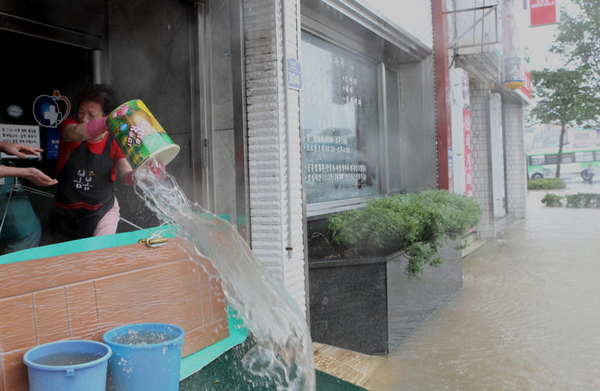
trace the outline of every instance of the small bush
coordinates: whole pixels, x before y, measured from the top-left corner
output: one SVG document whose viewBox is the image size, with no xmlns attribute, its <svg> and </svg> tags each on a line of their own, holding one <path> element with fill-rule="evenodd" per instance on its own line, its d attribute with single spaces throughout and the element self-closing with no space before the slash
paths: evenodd
<svg viewBox="0 0 600 391">
<path fill-rule="evenodd" d="M 566 188 L 566 183 L 562 179 L 558 178 L 542 178 L 528 181 L 528 190 L 545 190 L 558 189 L 562 189 Z"/>
<path fill-rule="evenodd" d="M 588 193 L 578 193 L 576 194 L 566 195 L 566 206 L 573 208 L 600 208 L 600 194 Z"/>
<path fill-rule="evenodd" d="M 552 207 L 560 207 L 564 206 L 572 208 L 600 208 L 600 194 L 592 193 L 579 193 L 575 194 L 572 194 L 561 196 L 554 194 L 547 194 L 541 201 L 545 206 Z"/>
<path fill-rule="evenodd" d="M 478 224 L 481 213 L 481 206 L 471 198 L 443 190 L 427 190 L 417 194 L 403 194 L 370 200 L 365 207 L 342 212 L 328 219 L 328 226 L 333 242 L 340 247 L 343 254 L 374 255 L 384 255 L 403 250 L 409 257 L 409 263 L 405 271 L 410 276 L 418 276 L 423 272 L 426 264 L 437 266 L 442 261 L 438 251 L 447 236 L 453 239 L 464 234 L 471 228 Z"/>
<path fill-rule="evenodd" d="M 564 197 L 554 194 L 546 194 L 546 196 L 541 200 L 542 204 L 548 207 L 561 207 L 563 206 L 562 201 Z"/>
</svg>

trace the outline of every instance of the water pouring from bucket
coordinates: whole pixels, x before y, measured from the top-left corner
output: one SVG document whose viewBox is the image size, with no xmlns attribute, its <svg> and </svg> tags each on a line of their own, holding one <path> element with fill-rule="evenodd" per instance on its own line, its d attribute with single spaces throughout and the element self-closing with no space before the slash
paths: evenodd
<svg viewBox="0 0 600 391">
<path fill-rule="evenodd" d="M 173 222 L 178 234 L 185 242 L 185 249 L 190 259 L 205 268 L 200 258 L 208 259 L 217 271 L 226 297 L 228 305 L 235 308 L 251 333 L 252 348 L 245 354 L 242 363 L 249 372 L 265 381 L 279 391 L 314 391 L 316 387 L 312 343 L 304 314 L 285 288 L 270 273 L 255 256 L 245 240 L 238 234 L 236 228 L 224 220 L 188 201 L 172 176 L 157 177 L 144 166 L 136 174 L 147 205 L 163 220 Z M 204 269 L 210 276 L 211 271 Z"/>
<path fill-rule="evenodd" d="M 108 116 L 106 122 L 134 170 L 140 196 L 146 201 L 147 206 L 157 214 L 159 218 L 174 225 L 178 235 L 184 239 L 186 251 L 191 259 L 205 268 L 199 257 L 207 258 L 217 271 L 223 287 L 229 305 L 235 308 L 252 334 L 254 346 L 243 359 L 243 364 L 251 373 L 270 380 L 278 391 L 312 391 L 316 388 L 312 343 L 304 315 L 296 303 L 282 285 L 275 280 L 255 256 L 245 240 L 237 233 L 237 229 L 229 223 L 188 200 L 173 178 L 163 168 L 176 156 L 179 150 L 141 100 L 132 100 L 121 105 Z"/>
</svg>

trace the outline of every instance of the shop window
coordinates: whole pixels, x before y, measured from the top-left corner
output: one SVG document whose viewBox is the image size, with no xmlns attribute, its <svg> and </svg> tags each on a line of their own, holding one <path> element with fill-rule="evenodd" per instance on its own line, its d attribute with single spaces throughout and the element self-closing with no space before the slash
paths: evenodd
<svg viewBox="0 0 600 391">
<path fill-rule="evenodd" d="M 368 197 L 381 194 L 381 168 L 379 105 L 378 87 L 379 83 L 377 63 L 362 57 L 309 33 L 302 32 L 303 77 L 301 95 L 302 142 L 304 151 L 304 170 L 307 203 L 312 204 Z"/>
</svg>

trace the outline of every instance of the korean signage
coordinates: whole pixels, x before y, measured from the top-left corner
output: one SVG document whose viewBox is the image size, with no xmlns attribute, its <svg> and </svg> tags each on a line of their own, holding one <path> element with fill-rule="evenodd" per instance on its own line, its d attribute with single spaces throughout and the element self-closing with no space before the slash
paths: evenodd
<svg viewBox="0 0 600 391">
<path fill-rule="evenodd" d="M 454 173 L 453 175 L 454 167 L 453 147 L 448 147 L 448 189 L 446 189 L 450 192 L 454 192 Z"/>
<path fill-rule="evenodd" d="M 376 63 L 365 60 L 341 48 L 310 34 L 304 34 L 303 39 L 303 59 L 304 69 L 288 64 L 288 87 L 301 87 L 302 143 L 305 158 L 303 170 L 305 179 L 307 204 L 312 204 L 373 196 L 379 194 L 379 148 L 377 90 L 377 68 Z M 298 78 L 293 77 L 296 73 Z"/>
<path fill-rule="evenodd" d="M 473 197 L 474 195 L 473 182 L 472 147 L 471 126 L 470 109 L 463 109 L 463 120 L 464 142 L 465 175 L 465 195 L 469 197 Z"/>
<path fill-rule="evenodd" d="M 532 90 L 531 77 L 531 73 L 526 67 L 524 73 L 525 73 L 524 84 L 519 89 L 525 96 L 531 100 L 532 98 Z"/>
<path fill-rule="evenodd" d="M 530 0 L 530 21 L 531 27 L 539 26 L 558 23 L 558 8 L 555 0 Z"/>
<path fill-rule="evenodd" d="M 288 88 L 300 90 L 302 86 L 301 69 L 301 64 L 294 58 L 287 58 L 287 70 Z"/>
<path fill-rule="evenodd" d="M 40 133 L 39 126 L 23 125 L 0 124 L 0 141 L 21 144 L 35 148 L 40 148 Z M 14 156 L 3 153 L 1 155 L 2 158 L 10 157 L 14 157 Z M 32 155 L 27 157 L 37 159 L 37 156 Z"/>
<path fill-rule="evenodd" d="M 524 60 L 522 52 L 520 33 L 518 25 L 516 21 L 516 0 L 503 0 L 502 5 L 503 51 L 503 77 L 502 84 L 505 88 L 513 90 L 519 88 L 523 85 L 524 73 Z"/>
</svg>

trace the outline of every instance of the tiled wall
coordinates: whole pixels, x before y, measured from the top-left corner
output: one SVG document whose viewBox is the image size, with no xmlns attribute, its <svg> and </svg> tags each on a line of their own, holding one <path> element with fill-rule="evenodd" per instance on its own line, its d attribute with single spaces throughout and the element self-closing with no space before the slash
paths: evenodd
<svg viewBox="0 0 600 391">
<path fill-rule="evenodd" d="M 507 168 L 507 203 L 508 213 L 517 219 L 521 219 L 526 218 L 527 180 L 527 171 L 525 157 L 524 136 L 524 114 L 523 105 L 519 102 L 515 102 L 505 98 L 503 101 Z"/>
<path fill-rule="evenodd" d="M 492 179 L 491 156 L 491 147 L 489 117 L 489 106 L 490 84 L 471 78 L 470 83 L 471 115 L 472 137 L 473 161 L 473 183 L 475 198 L 478 203 L 482 206 L 482 216 L 479 224 L 476 229 L 478 238 L 482 239 L 495 237 L 496 231 L 493 210 Z"/>
<path fill-rule="evenodd" d="M 64 339 L 87 339 L 99 341 L 104 333 L 117 326 L 134 323 L 166 323 L 178 325 L 186 331 L 182 354 L 185 357 L 227 337 L 229 333 L 226 310 L 226 302 L 218 278 L 209 278 L 207 272 L 214 273 L 213 267 L 202 258 L 191 259 L 182 249 L 178 240 L 172 239 L 162 247 L 152 249 L 143 244 L 134 244 L 106 249 L 0 265 L 0 391 L 28 391 L 27 370 L 21 358 L 30 349 L 41 344 Z"/>
<path fill-rule="evenodd" d="M 484 239 L 496 237 L 498 225 L 494 217 L 492 187 L 491 148 L 489 116 L 489 97 L 491 92 L 489 83 L 470 78 L 473 155 L 473 175 L 475 198 L 482 206 L 483 214 L 477 229 L 478 238 Z M 506 168 L 506 198 L 507 218 L 526 219 L 527 178 L 524 154 L 524 115 L 522 103 L 503 94 L 502 102 Z"/>
<path fill-rule="evenodd" d="M 296 57 L 298 47 L 296 1 L 286 0 L 285 31 L 288 52 L 284 54 L 283 35 L 284 18 L 281 0 L 243 0 L 245 32 L 247 117 L 248 121 L 249 180 L 250 198 L 251 244 L 253 252 L 266 267 L 281 281 L 304 312 L 306 311 L 305 296 L 302 212 L 300 140 L 299 117 L 299 95 L 297 91 L 284 89 L 284 58 Z M 288 245 L 288 218 L 292 221 L 293 252 L 289 253 L 286 249 Z M 287 142 L 290 146 L 291 157 L 288 161 Z M 289 141 L 286 120 L 287 109 L 289 124 Z M 288 202 L 292 203 L 291 216 L 289 216 Z M 292 196 L 288 198 L 288 186 L 291 186 Z M 288 180 L 287 169 L 291 170 L 291 181 Z"/>
</svg>

